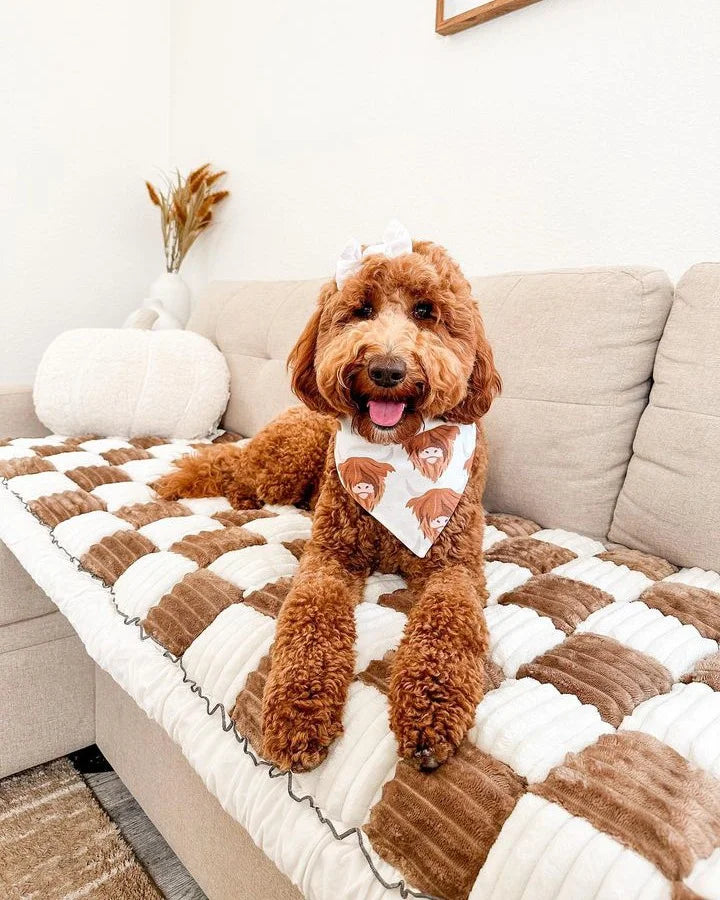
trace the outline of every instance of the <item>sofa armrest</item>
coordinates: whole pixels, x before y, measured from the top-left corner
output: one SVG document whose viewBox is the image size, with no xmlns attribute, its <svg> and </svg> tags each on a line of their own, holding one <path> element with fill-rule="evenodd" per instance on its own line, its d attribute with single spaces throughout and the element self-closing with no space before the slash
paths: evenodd
<svg viewBox="0 0 720 900">
<path fill-rule="evenodd" d="M 31 386 L 7 385 L 0 385 L 0 439 L 19 437 L 37 437 L 47 435 L 48 431 L 37 418 L 34 408 Z"/>
</svg>

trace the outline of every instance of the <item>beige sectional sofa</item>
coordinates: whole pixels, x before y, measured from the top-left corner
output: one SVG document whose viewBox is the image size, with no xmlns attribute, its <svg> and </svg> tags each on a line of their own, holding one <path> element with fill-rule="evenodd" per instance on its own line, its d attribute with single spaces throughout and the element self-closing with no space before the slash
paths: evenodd
<svg viewBox="0 0 720 900">
<path fill-rule="evenodd" d="M 94 688 L 94 667 L 73 629 L 55 606 L 33 581 L 6 547 L 0 541 L 0 695 L 3 699 L 0 708 L 0 777 L 54 758 L 94 742 L 95 695 Z M 15 386 L 0 387 L 0 435 L 41 436 L 48 433 L 35 416 L 30 388 Z"/>
<path fill-rule="evenodd" d="M 720 570 L 720 355 L 720 263 L 692 267 L 675 288 L 660 269 L 612 268 L 507 275 L 472 279 L 505 388 L 486 419 L 491 461 L 486 498 L 487 510 L 527 517 L 545 528 L 565 528 L 613 546 L 619 544 L 658 555 L 681 567 Z M 5 700 L 0 710 L 0 776 L 96 741 L 210 897 L 245 897 L 248 879 L 254 879 L 253 897 L 281 898 L 301 895 L 250 842 L 243 829 L 222 810 L 165 734 L 139 711 L 114 681 L 94 667 L 67 622 L 0 543 L 0 689 Z M 312 309 L 321 281 L 299 282 L 216 282 L 196 305 L 188 327 L 211 338 L 225 354 L 232 374 L 231 396 L 224 422 L 226 428 L 248 436 L 292 402 L 284 359 Z M 0 437 L 44 433 L 32 412 L 28 389 L 0 393 Z M 190 808 L 197 814 L 180 817 L 177 810 Z"/>
</svg>

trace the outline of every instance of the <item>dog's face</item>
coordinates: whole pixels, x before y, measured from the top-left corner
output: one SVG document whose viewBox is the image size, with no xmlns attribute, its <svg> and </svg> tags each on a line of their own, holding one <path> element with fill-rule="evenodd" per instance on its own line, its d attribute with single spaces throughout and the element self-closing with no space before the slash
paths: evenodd
<svg viewBox="0 0 720 900">
<path fill-rule="evenodd" d="M 311 410 L 353 418 L 355 430 L 369 441 L 386 444 L 405 441 L 417 433 L 425 417 L 444 417 L 457 424 L 475 422 L 487 411 L 501 384 L 470 287 L 457 266 L 440 246 L 425 242 L 413 244 L 413 252 L 392 259 L 372 254 L 339 291 L 333 280 L 322 289 L 317 310 L 288 358 L 293 371 L 293 391 Z"/>
</svg>

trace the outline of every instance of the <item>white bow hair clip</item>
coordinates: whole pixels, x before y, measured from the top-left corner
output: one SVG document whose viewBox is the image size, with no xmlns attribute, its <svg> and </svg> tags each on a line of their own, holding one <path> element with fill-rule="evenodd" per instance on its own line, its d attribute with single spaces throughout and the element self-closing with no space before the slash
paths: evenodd
<svg viewBox="0 0 720 900">
<path fill-rule="evenodd" d="M 394 258 L 401 255 L 412 252 L 412 239 L 407 228 L 397 220 L 393 219 L 386 226 L 381 243 L 370 245 L 363 251 L 360 242 L 356 239 L 350 240 L 343 250 L 336 264 L 335 279 L 339 291 L 348 279 L 360 269 L 364 261 L 369 255 L 381 254 L 389 258 Z"/>
</svg>

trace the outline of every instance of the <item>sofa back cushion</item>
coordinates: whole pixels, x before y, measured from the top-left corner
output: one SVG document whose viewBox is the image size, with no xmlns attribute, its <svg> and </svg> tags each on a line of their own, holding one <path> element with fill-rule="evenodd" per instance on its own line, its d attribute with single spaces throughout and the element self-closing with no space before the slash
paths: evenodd
<svg viewBox="0 0 720 900">
<path fill-rule="evenodd" d="M 544 525 L 558 525 L 601 538 L 606 536 L 630 455 L 634 432 L 647 400 L 655 350 L 672 300 L 672 287 L 663 272 L 647 269 L 597 269 L 551 273 L 515 274 L 471 279 L 504 382 L 504 390 L 486 418 L 491 455 L 486 508 L 525 515 Z M 214 340 L 227 358 L 233 384 L 224 426 L 249 436 L 294 401 L 284 361 L 314 307 L 323 280 L 287 282 L 216 282 L 196 306 L 188 326 Z"/>
<path fill-rule="evenodd" d="M 610 533 L 611 540 L 664 556 L 676 564 L 718 570 L 720 563 L 720 264 L 694 265 L 678 284 L 672 309 L 657 352 L 654 370 L 654 384 L 648 405 L 639 424 L 626 480 L 618 500 Z"/>
<path fill-rule="evenodd" d="M 543 526 L 558 525 L 601 539 L 606 536 L 631 453 L 632 439 L 647 400 L 656 347 L 672 301 L 672 287 L 665 273 L 651 269 L 614 268 L 508 275 L 471 279 L 503 381 L 503 391 L 485 419 L 491 459 L 485 501 L 486 508 L 528 516 Z"/>
<path fill-rule="evenodd" d="M 213 340 L 224 354 L 231 373 L 231 393 L 223 423 L 225 427 L 246 436 L 252 436 L 269 421 L 289 406 L 300 402 L 292 395 L 286 364 L 287 356 L 314 309 L 321 287 L 327 279 L 309 281 L 237 282 L 213 282 L 195 305 L 187 327 Z"/>
</svg>

